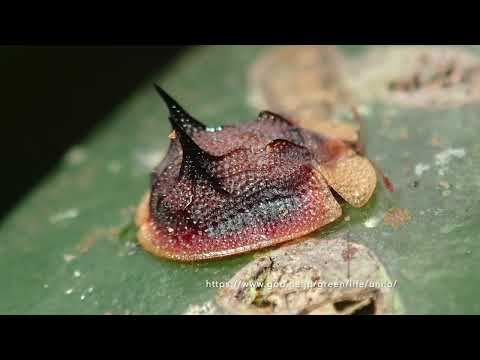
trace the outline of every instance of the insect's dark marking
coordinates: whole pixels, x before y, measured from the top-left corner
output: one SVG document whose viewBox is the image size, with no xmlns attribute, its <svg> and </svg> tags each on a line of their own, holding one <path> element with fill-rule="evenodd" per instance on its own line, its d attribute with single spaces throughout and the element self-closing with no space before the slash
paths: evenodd
<svg viewBox="0 0 480 360">
<path fill-rule="evenodd" d="M 157 84 L 154 84 L 155 88 L 157 92 L 161 97 L 164 101 L 167 106 L 170 113 L 169 119 L 173 127 L 177 126 L 182 128 L 186 133 L 190 135 L 196 131 L 205 130 L 206 126 L 192 116 L 186 111 L 163 89 Z"/>
</svg>

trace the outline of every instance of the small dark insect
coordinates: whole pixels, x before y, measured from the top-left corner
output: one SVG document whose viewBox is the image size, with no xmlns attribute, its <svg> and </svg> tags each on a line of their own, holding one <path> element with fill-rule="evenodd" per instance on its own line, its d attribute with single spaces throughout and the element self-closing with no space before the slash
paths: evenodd
<svg viewBox="0 0 480 360">
<path fill-rule="evenodd" d="M 168 107 L 170 114 L 169 119 L 173 129 L 169 148 L 165 157 L 152 173 L 151 189 L 142 202 L 137 212 L 138 235 L 141 245 L 154 255 L 175 260 L 190 261 L 228 256 L 266 247 L 303 236 L 341 217 L 342 209 L 330 190 L 330 187 L 355 208 L 364 206 L 370 198 L 376 187 L 376 170 L 370 161 L 356 152 L 356 145 L 299 127 L 281 116 L 267 111 L 261 112 L 255 121 L 238 125 L 210 129 L 190 115 L 159 86 L 155 86 L 157 91 Z"/>
</svg>

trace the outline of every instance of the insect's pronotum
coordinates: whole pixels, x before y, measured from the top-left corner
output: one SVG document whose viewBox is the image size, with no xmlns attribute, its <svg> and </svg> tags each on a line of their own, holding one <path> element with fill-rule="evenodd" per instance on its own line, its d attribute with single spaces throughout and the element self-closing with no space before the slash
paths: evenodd
<svg viewBox="0 0 480 360">
<path fill-rule="evenodd" d="M 355 145 L 296 126 L 293 122 L 269 111 L 262 111 L 255 121 L 212 129 L 207 127 L 189 114 L 170 96 L 162 89 L 156 85 L 157 91 L 166 104 L 170 112 L 169 119 L 173 130 L 169 137 L 171 141 L 166 156 L 152 172 L 150 192 L 144 198 L 137 211 L 138 236 L 141 244 L 146 250 L 158 256 L 175 260 L 190 261 L 228 256 L 266 247 L 303 236 L 332 222 L 341 216 L 342 208 L 331 192 L 331 188 L 354 207 L 362 207 L 368 202 L 376 187 L 376 172 L 370 161 L 357 153 Z"/>
</svg>

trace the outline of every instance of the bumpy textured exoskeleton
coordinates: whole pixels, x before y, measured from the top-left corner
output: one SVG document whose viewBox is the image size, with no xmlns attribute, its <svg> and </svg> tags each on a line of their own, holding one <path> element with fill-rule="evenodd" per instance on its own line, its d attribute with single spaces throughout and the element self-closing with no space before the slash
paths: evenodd
<svg viewBox="0 0 480 360">
<path fill-rule="evenodd" d="M 356 153 L 352 144 L 298 126 L 281 116 L 268 111 L 261 112 L 255 121 L 232 126 L 210 129 L 190 115 L 160 87 L 156 86 L 157 91 L 168 107 L 170 114 L 169 119 L 173 129 L 169 148 L 165 157 L 152 173 L 150 192 L 145 196 L 137 212 L 138 235 L 141 245 L 148 251 L 158 256 L 175 260 L 190 261 L 228 256 L 266 247 L 306 235 L 332 222 L 341 216 L 342 210 L 330 189 L 334 189 L 342 198 L 355 207 L 363 207 L 371 197 L 376 185 L 376 172 L 369 160 Z"/>
</svg>

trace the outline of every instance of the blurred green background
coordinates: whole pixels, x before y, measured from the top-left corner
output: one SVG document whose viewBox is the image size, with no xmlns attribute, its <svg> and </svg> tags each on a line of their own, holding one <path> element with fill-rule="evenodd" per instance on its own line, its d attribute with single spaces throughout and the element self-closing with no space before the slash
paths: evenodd
<svg viewBox="0 0 480 360">
<path fill-rule="evenodd" d="M 19 46 L 0 46 L 0 77 L 2 81 L 1 92 L 0 126 L 2 137 L 0 144 L 0 156 L 2 166 L 0 219 L 4 216 L 37 184 L 51 171 L 53 171 L 66 150 L 71 146 L 82 141 L 86 136 L 103 122 L 115 106 L 125 100 L 141 82 L 156 72 L 160 71 L 175 59 L 187 47 L 173 46 L 156 47 L 80 46 Z"/>
</svg>

